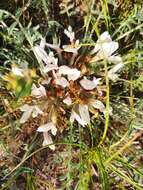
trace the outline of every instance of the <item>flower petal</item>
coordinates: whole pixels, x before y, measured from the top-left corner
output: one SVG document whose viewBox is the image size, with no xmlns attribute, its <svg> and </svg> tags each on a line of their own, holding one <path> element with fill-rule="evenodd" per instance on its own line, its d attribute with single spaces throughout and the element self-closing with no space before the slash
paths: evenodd
<svg viewBox="0 0 143 190">
<path fill-rule="evenodd" d="M 73 27 L 69 26 L 67 31 L 67 29 L 64 30 L 64 32 L 66 35 L 70 40 L 70 42 L 73 42 L 75 38 L 75 34 L 76 33 L 72 32 L 72 28 Z"/>
<path fill-rule="evenodd" d="M 71 73 L 71 68 L 65 65 L 63 65 L 59 67 L 59 72 L 60 76 L 61 74 L 66 75 Z"/>
<path fill-rule="evenodd" d="M 69 86 L 69 82 L 63 77 L 58 77 L 60 78 L 55 79 L 55 83 L 58 85 L 62 86 L 64 88 L 68 86 Z"/>
<path fill-rule="evenodd" d="M 112 42 L 112 40 L 108 32 L 109 31 L 106 31 L 100 35 L 93 50 L 92 49 L 91 54 L 97 53 L 101 48 L 101 45 L 106 42 Z"/>
<path fill-rule="evenodd" d="M 100 42 L 111 42 L 112 40 L 110 34 L 109 35 L 108 31 L 106 31 L 102 33 L 99 37 L 97 43 Z"/>
<path fill-rule="evenodd" d="M 33 107 L 28 105 L 29 104 L 25 104 L 19 108 L 22 112 L 28 111 L 31 107 L 33 110 Z"/>
<path fill-rule="evenodd" d="M 116 72 L 120 70 L 124 65 L 123 63 L 120 63 L 118 64 L 112 68 L 109 72 L 111 71 L 115 73 Z"/>
<path fill-rule="evenodd" d="M 108 56 L 108 61 L 112 63 L 119 64 L 117 63 L 122 63 L 122 58 L 119 56 L 113 55 L 109 57 Z"/>
<path fill-rule="evenodd" d="M 71 45 L 63 45 L 62 47 L 65 52 L 69 52 L 72 53 L 77 54 L 79 48 L 76 48 Z"/>
<path fill-rule="evenodd" d="M 119 45 L 118 42 L 116 42 L 112 41 L 112 40 L 108 32 L 107 31 L 100 35 L 99 38 L 100 39 L 98 39 L 94 48 L 91 52 L 91 54 L 95 54 L 95 53 L 97 54 L 93 57 L 91 62 L 95 62 L 103 59 L 108 59 L 109 61 L 109 58 L 111 62 L 114 61 L 119 61 L 118 56 L 115 60 L 115 57 L 108 58 L 118 49 Z"/>
<path fill-rule="evenodd" d="M 57 66 L 53 64 L 48 64 L 50 65 L 46 65 L 43 70 L 44 73 L 48 73 L 50 71 L 54 70 L 58 70 L 58 66 Z"/>
<path fill-rule="evenodd" d="M 40 46 L 43 50 L 45 47 L 46 43 L 46 39 L 44 38 L 42 38 L 40 44 Z"/>
<path fill-rule="evenodd" d="M 58 58 L 55 57 L 53 52 L 51 51 L 50 51 L 48 56 L 49 56 L 50 63 L 51 63 L 56 66 L 57 66 L 58 62 Z"/>
<path fill-rule="evenodd" d="M 108 43 L 102 43 L 101 46 L 100 50 L 97 54 L 97 56 L 98 56 L 102 59 L 107 58 L 113 54 L 118 48 L 119 46 L 117 42 L 110 42 Z"/>
<path fill-rule="evenodd" d="M 106 115 L 106 108 L 102 102 L 98 100 L 93 100 L 90 102 L 91 106 L 93 106 L 95 108 L 100 110 L 100 113 L 101 111 L 104 115 L 105 117 Z M 112 115 L 112 109 L 113 111 L 112 107 L 109 107 L 109 115 Z"/>
<path fill-rule="evenodd" d="M 88 106 L 86 105 L 81 105 L 80 103 L 79 107 L 79 111 L 81 119 L 85 121 L 86 125 L 90 123 L 90 117 L 88 109 Z"/>
<path fill-rule="evenodd" d="M 84 79 L 80 80 L 80 85 L 86 90 L 92 90 L 98 86 L 96 85 L 98 85 L 100 80 L 102 79 L 100 78 L 96 79 L 95 76 L 92 81 L 87 79 L 85 76 Z"/>
<path fill-rule="evenodd" d="M 72 101 L 70 97 L 69 96 L 67 97 L 62 101 L 67 105 L 70 106 L 72 103 Z"/>
<path fill-rule="evenodd" d="M 63 45 L 62 47 L 65 52 L 70 52 L 76 54 L 78 53 L 78 49 L 80 49 L 79 40 L 75 40 L 77 41 L 73 44 L 73 43 L 70 45 Z"/>
<path fill-rule="evenodd" d="M 53 143 L 52 139 L 49 133 L 48 132 L 44 132 L 43 135 L 44 137 L 43 146 L 45 146 Z M 52 150 L 55 150 L 55 145 L 51 145 L 48 147 Z"/>
<path fill-rule="evenodd" d="M 75 68 L 71 68 L 65 65 L 61 66 L 59 68 L 59 74 L 62 75 L 67 75 L 69 81 L 70 80 L 74 81 L 77 80 L 80 76 L 80 71 L 79 70 Z"/>
<path fill-rule="evenodd" d="M 38 98 L 42 98 L 40 97 L 46 96 L 46 91 L 44 86 L 40 85 L 39 84 L 39 88 L 35 86 L 37 85 L 33 84 L 32 86 L 32 90 L 31 95 L 37 97 Z"/>
<path fill-rule="evenodd" d="M 38 45 L 37 44 L 34 48 L 34 53 L 38 60 L 38 61 L 42 61 L 42 60 L 46 63 L 44 64 L 49 64 L 49 58 L 46 52 L 43 48 Z"/>
<path fill-rule="evenodd" d="M 69 81 L 72 80 L 73 81 L 77 80 L 80 76 L 80 71 L 76 69 L 71 69 L 71 74 L 68 74 L 67 76 Z"/>
<path fill-rule="evenodd" d="M 39 114 L 43 114 L 43 111 L 38 108 L 39 107 L 35 105 L 34 107 L 33 105 L 32 117 L 34 118 L 38 116 Z"/>
<path fill-rule="evenodd" d="M 112 116 L 113 114 L 113 108 L 111 107 L 109 107 L 109 115 Z M 106 108 L 104 112 L 103 113 L 105 118 L 106 116 Z"/>
<path fill-rule="evenodd" d="M 49 85 L 52 79 L 51 77 L 48 77 L 48 79 L 43 80 L 41 83 L 44 85 Z"/>
<path fill-rule="evenodd" d="M 23 108 L 26 108 L 23 114 L 22 114 L 22 117 L 20 118 L 20 122 L 22 124 L 25 123 L 30 117 L 33 110 L 33 106 L 29 106 L 29 107 L 27 107 L 26 105 L 25 106 L 23 106 Z M 21 111 L 22 111 L 22 108 Z M 28 109 L 27 108 L 28 108 Z M 24 109 L 23 110 L 24 110 Z"/>
<path fill-rule="evenodd" d="M 101 101 L 97 100 L 92 100 L 91 103 L 91 105 L 95 108 L 100 110 L 100 112 L 104 112 L 106 109 L 104 105 Z"/>
<path fill-rule="evenodd" d="M 70 118 L 70 122 L 74 122 L 75 120 L 81 125 L 84 127 L 86 126 L 84 125 L 87 125 L 86 121 L 81 118 L 75 111 L 72 111 Z"/>
<path fill-rule="evenodd" d="M 55 136 L 57 132 L 57 128 L 56 127 L 53 123 L 54 122 L 48 122 L 48 123 L 40 126 L 37 130 L 39 132 L 47 132 L 51 130 L 51 133 Z"/>
<path fill-rule="evenodd" d="M 111 80 L 115 81 L 118 77 L 118 74 L 115 73 L 117 72 L 125 65 L 122 63 L 120 63 L 118 64 L 108 71 L 108 76 Z"/>
</svg>

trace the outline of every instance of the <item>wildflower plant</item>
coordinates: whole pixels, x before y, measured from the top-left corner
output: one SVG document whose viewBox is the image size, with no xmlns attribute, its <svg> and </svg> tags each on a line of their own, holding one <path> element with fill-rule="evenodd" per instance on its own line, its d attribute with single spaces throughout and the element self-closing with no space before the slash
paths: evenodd
<svg viewBox="0 0 143 190">
<path fill-rule="evenodd" d="M 58 131 L 62 131 L 60 126 L 59 118 L 64 118 L 66 127 L 68 127 L 68 121 L 74 125 L 78 124 L 83 127 L 92 124 L 95 119 L 97 119 L 100 114 L 106 117 L 108 111 L 111 117 L 113 111 L 111 106 L 109 106 L 109 111 L 106 107 L 106 94 L 105 81 L 106 77 L 113 81 L 118 80 L 118 72 L 122 69 L 123 65 L 122 58 L 115 53 L 118 48 L 118 42 L 114 42 L 107 31 L 100 35 L 92 50 L 89 51 L 90 59 L 87 65 L 83 62 L 81 68 L 79 65 L 78 60 L 80 56 L 80 48 L 84 48 L 78 39 L 76 39 L 75 34 L 71 26 L 63 31 L 69 40 L 69 44 L 59 45 L 61 44 L 49 44 L 43 37 L 39 45 L 35 43 L 33 50 L 35 56 L 40 66 L 40 71 L 39 80 L 32 83 L 31 92 L 29 95 L 37 101 L 32 101 L 31 105 L 27 104 L 21 105 L 20 110 L 23 113 L 19 123 L 25 123 L 32 117 L 34 118 L 40 115 L 42 123 L 37 130 L 39 132 L 43 132 L 44 140 L 43 145 L 51 145 L 48 147 L 54 150 L 55 146 L 49 144 L 53 144 L 52 137 L 56 135 Z M 111 69 L 108 70 L 108 76 L 103 76 L 94 72 L 90 69 L 90 65 L 98 63 L 99 65 L 101 60 L 109 63 Z M 17 67 L 12 67 L 12 73 L 17 76 L 22 78 L 24 75 L 24 70 Z M 65 63 L 63 53 L 71 53 L 67 63 Z"/>
</svg>

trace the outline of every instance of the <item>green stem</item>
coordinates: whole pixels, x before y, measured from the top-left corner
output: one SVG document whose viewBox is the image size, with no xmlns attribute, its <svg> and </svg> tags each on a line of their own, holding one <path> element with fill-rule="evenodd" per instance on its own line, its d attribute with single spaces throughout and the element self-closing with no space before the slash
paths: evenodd
<svg viewBox="0 0 143 190">
<path fill-rule="evenodd" d="M 105 126 L 104 130 L 103 135 L 99 144 L 100 146 L 102 144 L 104 140 L 105 140 L 109 125 L 109 107 L 110 99 L 109 95 L 110 95 L 109 83 L 108 72 L 107 61 L 105 61 L 105 65 L 103 66 L 105 66 L 105 70 L 106 82 L 106 109 L 105 122 Z"/>
</svg>

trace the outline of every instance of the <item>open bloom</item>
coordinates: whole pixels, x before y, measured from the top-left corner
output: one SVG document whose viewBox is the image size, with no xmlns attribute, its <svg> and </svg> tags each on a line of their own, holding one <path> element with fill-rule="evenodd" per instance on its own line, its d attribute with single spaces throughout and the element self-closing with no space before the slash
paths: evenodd
<svg viewBox="0 0 143 190">
<path fill-rule="evenodd" d="M 51 71 L 59 69 L 58 68 L 58 64 L 57 66 L 58 62 L 58 58 L 55 57 L 53 52 L 50 52 L 48 55 L 47 53 L 44 49 L 39 46 L 35 46 L 34 49 L 35 54 L 38 60 L 42 61 L 46 64 L 44 65 L 43 66 L 42 71 L 45 73 L 47 73 Z"/>
<path fill-rule="evenodd" d="M 118 63 L 122 62 L 122 60 L 120 56 L 114 55 L 113 54 L 119 47 L 119 46 L 118 42 L 116 42 L 112 41 L 112 40 L 108 32 L 107 31 L 100 35 L 98 39 L 94 48 L 91 52 L 91 54 L 95 54 L 95 53 L 97 54 L 93 57 L 92 62 L 98 61 L 104 59 L 108 60 L 110 62 L 114 63 Z"/>
<path fill-rule="evenodd" d="M 78 79 L 80 76 L 80 71 L 79 70 L 75 68 L 71 68 L 65 65 L 61 66 L 60 65 L 58 73 L 61 75 L 67 75 L 68 80 L 70 81 L 70 80 L 74 81 Z"/>
<path fill-rule="evenodd" d="M 34 84 L 32 86 L 32 90 L 31 95 L 37 97 L 38 98 L 42 98 L 40 97 L 46 96 L 46 90 L 44 86 L 43 85 L 39 85 L 39 87 L 35 87 L 37 86 Z"/>
<path fill-rule="evenodd" d="M 75 34 L 72 30 L 72 27 L 70 26 L 68 26 L 68 29 L 65 29 L 64 32 L 68 38 L 69 38 L 71 43 L 73 42 L 75 38 Z"/>
<path fill-rule="evenodd" d="M 53 52 L 50 52 L 48 55 L 44 49 L 44 42 L 42 42 L 40 46 L 36 46 L 34 47 L 34 51 L 39 60 L 42 61 L 46 64 L 43 67 L 43 72 L 45 73 L 52 72 L 55 84 L 62 86 L 64 88 L 68 86 L 69 86 L 69 82 L 70 80 L 74 81 L 78 79 L 80 76 L 80 72 L 79 70 L 75 68 L 71 68 L 65 65 L 59 66 L 58 65 L 58 58 L 55 57 Z M 35 89 L 35 85 L 34 88 L 33 93 L 38 93 L 40 92 L 42 87 L 40 85 L 40 89 Z M 71 30 L 70 28 L 67 34 L 69 37 Z M 73 39 L 73 35 L 72 37 L 71 40 Z M 63 74 L 64 76 L 62 76 Z M 65 75 L 66 77 L 64 77 Z M 65 78 L 67 77 L 67 79 Z M 72 35 L 74 34 L 71 34 Z M 43 92 L 43 89 L 42 90 Z"/>
<path fill-rule="evenodd" d="M 25 104 L 21 107 L 20 108 L 20 109 L 23 113 L 21 118 L 20 119 L 20 123 L 24 123 L 30 118 L 31 114 L 33 118 L 37 117 L 39 114 L 43 114 L 43 111 L 39 109 L 39 107 L 35 105 L 33 106 L 27 105 L 29 104 Z"/>
<path fill-rule="evenodd" d="M 70 40 L 71 44 L 69 45 L 63 45 L 62 47 L 64 51 L 69 52 L 76 54 L 78 53 L 78 49 L 80 48 L 79 44 L 79 40 L 76 40 L 75 42 L 75 34 L 72 30 L 72 28 L 70 25 L 67 30 L 66 28 L 64 31 L 64 32 L 66 35 Z"/>
<path fill-rule="evenodd" d="M 39 132 L 43 132 L 44 141 L 43 142 L 43 146 L 45 146 L 53 143 L 51 135 L 49 133 L 50 130 L 53 136 L 54 135 L 55 136 L 57 132 L 57 128 L 56 127 L 52 122 L 49 122 L 45 124 L 40 126 L 37 130 Z M 49 148 L 53 150 L 55 150 L 55 145 L 50 145 Z"/>
<path fill-rule="evenodd" d="M 76 120 L 79 124 L 83 126 L 83 127 L 90 123 L 90 117 L 88 109 L 88 106 L 87 105 L 83 105 L 79 104 L 78 108 L 78 112 L 80 113 L 75 112 L 77 111 L 72 110 L 71 117 L 70 116 L 70 121 L 73 122 Z"/>
<path fill-rule="evenodd" d="M 60 76 L 58 77 L 54 80 L 56 85 L 59 85 L 63 87 L 64 88 L 69 86 L 69 83 L 67 79 L 63 77 Z"/>
<path fill-rule="evenodd" d="M 65 52 L 70 52 L 76 54 L 78 53 L 78 49 L 80 49 L 79 40 L 76 40 L 76 41 L 69 45 L 63 45 L 62 47 Z"/>
<path fill-rule="evenodd" d="M 93 108 L 97 109 L 98 110 L 105 115 L 103 116 L 106 117 L 106 108 L 102 102 L 98 100 L 91 99 L 88 104 L 80 104 L 75 108 L 77 109 L 73 109 L 70 117 L 70 121 L 72 122 L 77 121 L 80 125 L 84 127 L 89 124 L 90 124 L 90 109 Z M 109 115 L 112 115 L 112 107 L 110 107 L 109 110 Z"/>
<path fill-rule="evenodd" d="M 77 80 L 80 76 L 80 72 L 79 70 L 75 68 L 71 68 L 65 65 L 58 67 L 57 72 L 53 72 L 54 76 L 55 80 L 54 78 L 55 84 L 62 86 L 64 88 L 69 86 L 69 81 L 73 80 L 71 81 L 73 81 Z M 64 77 L 62 75 L 66 76 L 67 78 L 67 79 Z"/>
<path fill-rule="evenodd" d="M 39 62 L 43 61 L 46 65 L 50 67 L 50 65 L 52 65 L 56 66 L 58 62 L 58 58 L 55 57 L 53 53 L 54 52 L 50 52 L 48 55 L 47 53 L 44 49 L 42 44 L 42 47 L 38 45 L 37 44 L 34 48 L 34 53 L 37 58 L 37 59 Z"/>
<path fill-rule="evenodd" d="M 100 78 L 96 79 L 94 76 L 93 80 L 89 80 L 85 77 L 81 80 L 80 81 L 80 85 L 86 90 L 92 90 L 98 86 L 96 85 L 98 85 L 100 80 L 102 79 Z"/>
<path fill-rule="evenodd" d="M 125 65 L 122 63 L 118 63 L 120 64 L 115 65 L 113 68 L 108 71 L 108 75 L 109 79 L 112 79 L 110 80 L 115 81 L 118 77 L 118 76 L 117 72 L 121 70 L 121 68 Z"/>
<path fill-rule="evenodd" d="M 54 65 L 57 65 L 58 63 L 58 58 L 55 57 L 53 52 L 51 50 L 48 55 L 49 57 L 49 62 Z"/>
<path fill-rule="evenodd" d="M 49 62 L 49 58 L 46 52 L 43 47 L 41 47 L 38 45 L 37 44 L 34 48 L 34 53 L 36 57 L 39 62 L 44 61 L 45 64 L 48 64 Z"/>
<path fill-rule="evenodd" d="M 43 61 L 46 65 L 52 64 L 57 65 L 58 61 L 58 59 L 54 57 L 54 56 L 53 52 L 50 51 L 48 55 L 46 51 L 45 52 L 45 47 L 47 43 L 46 42 L 45 38 L 41 40 L 40 45 L 38 45 L 34 46 L 33 51 L 34 49 L 34 53 L 36 57 L 39 62 Z"/>
<path fill-rule="evenodd" d="M 90 105 L 94 108 L 99 110 L 100 112 L 104 114 L 105 117 L 106 115 L 106 108 L 103 103 L 99 100 L 94 100 L 94 99 L 90 101 Z M 112 115 L 112 107 L 109 107 L 109 115 Z"/>
</svg>

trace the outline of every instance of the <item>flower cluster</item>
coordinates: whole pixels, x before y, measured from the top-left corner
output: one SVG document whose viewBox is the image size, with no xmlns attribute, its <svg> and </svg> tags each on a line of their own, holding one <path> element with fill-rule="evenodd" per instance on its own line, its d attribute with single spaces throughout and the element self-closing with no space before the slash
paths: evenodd
<svg viewBox="0 0 143 190">
<path fill-rule="evenodd" d="M 42 78 L 38 84 L 33 84 L 31 94 L 31 96 L 38 100 L 42 100 L 46 103 L 40 104 L 36 104 L 32 105 L 24 104 L 20 109 L 23 113 L 19 123 L 24 123 L 31 117 L 35 118 L 39 115 L 44 118 L 43 121 L 37 130 L 38 132 L 42 132 L 44 137 L 43 146 L 48 145 L 53 151 L 55 147 L 52 140 L 51 134 L 55 136 L 58 131 L 58 112 L 62 113 L 71 123 L 75 122 L 84 127 L 92 122 L 92 118 L 96 118 L 95 113 L 102 113 L 104 117 L 106 114 L 106 107 L 104 104 L 106 98 L 105 95 L 106 91 L 103 87 L 104 79 L 103 77 L 96 77 L 96 73 L 90 72 L 84 73 L 74 64 L 70 64 L 75 62 L 76 57 L 78 57 L 78 52 L 81 47 L 79 40 L 75 40 L 75 34 L 72 30 L 70 25 L 67 30 L 64 30 L 65 35 L 69 38 L 70 44 L 61 46 L 60 48 L 60 44 L 50 44 L 45 41 L 45 39 L 42 39 L 40 45 L 36 45 L 33 50 L 36 57 L 41 66 L 40 69 L 42 76 Z M 109 79 L 115 81 L 118 77 L 117 73 L 123 66 L 122 60 L 120 56 L 113 53 L 118 49 L 118 42 L 113 42 L 108 32 L 104 32 L 98 39 L 95 45 L 93 50 L 89 53 L 92 58 L 90 62 L 98 62 L 104 60 L 109 62 L 115 64 L 108 72 Z M 69 61 L 69 65 L 65 64 L 62 60 L 62 52 L 67 52 L 71 54 L 71 58 Z M 12 72 L 16 75 L 22 76 L 22 71 L 17 68 L 12 68 Z M 112 109 L 110 106 L 109 113 L 112 116 Z M 48 54 L 46 48 L 50 49 Z M 46 109 L 51 106 L 50 110 Z M 58 111 L 55 111 L 55 106 Z"/>
</svg>

